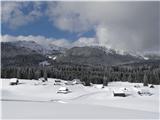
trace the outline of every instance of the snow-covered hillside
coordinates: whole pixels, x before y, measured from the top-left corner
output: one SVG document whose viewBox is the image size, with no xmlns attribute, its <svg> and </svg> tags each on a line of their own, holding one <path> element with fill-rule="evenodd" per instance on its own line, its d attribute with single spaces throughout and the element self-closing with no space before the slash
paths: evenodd
<svg viewBox="0 0 160 120">
<path fill-rule="evenodd" d="M 131 51 L 127 51 L 116 49 L 108 48 L 101 46 L 91 46 L 94 48 L 98 48 L 104 51 L 105 51 L 106 54 L 115 54 L 125 56 L 130 55 L 128 56 L 132 56 L 136 58 L 147 60 L 150 58 L 146 57 L 143 55 L 139 53 Z"/>
<path fill-rule="evenodd" d="M 44 44 L 40 44 L 34 41 L 13 41 L 15 42 L 10 42 L 11 44 L 16 46 L 21 47 L 28 48 L 37 52 L 38 53 L 47 55 L 45 54 L 51 54 L 57 52 L 62 52 L 66 49 L 57 46 L 53 44 L 49 44 L 45 43 Z"/>
<path fill-rule="evenodd" d="M 9 85 L 10 79 L 1 79 L 2 83 L 1 91 L 2 95 L 1 97 L 2 107 L 2 117 L 5 118 L 64 118 L 106 118 L 125 119 L 123 118 L 132 119 L 130 118 L 137 119 L 147 119 L 145 118 L 154 119 L 158 119 L 160 113 L 158 109 L 159 105 L 159 95 L 160 86 L 155 84 L 155 88 L 144 87 L 139 83 L 117 82 L 112 82 L 108 84 L 105 88 L 101 88 L 100 85 L 94 85 L 90 87 L 86 87 L 80 84 L 72 85 L 64 85 L 65 81 L 61 80 L 63 85 L 54 85 L 56 79 L 51 78 L 46 82 L 41 82 L 34 80 L 20 80 L 20 84 L 11 86 Z M 127 97 L 114 97 L 112 92 L 116 89 L 124 89 L 125 87 L 127 90 Z M 58 94 L 57 92 L 61 86 L 64 86 L 73 92 L 66 94 Z M 144 95 L 140 96 L 136 91 L 144 90 L 149 92 L 153 95 Z M 139 88 L 133 87 L 136 85 L 141 87 Z"/>
<path fill-rule="evenodd" d="M 51 43 L 50 44 L 48 43 L 40 44 L 34 41 L 13 41 L 15 42 L 10 42 L 12 45 L 20 47 L 28 48 L 37 52 L 41 54 L 51 54 L 55 52 L 58 52 L 63 53 L 68 49 L 60 47 L 55 45 Z M 103 50 L 106 54 L 120 55 L 125 56 L 130 56 L 141 59 L 147 60 L 149 58 L 142 55 L 142 54 L 131 51 L 118 50 L 118 49 L 107 48 L 102 46 L 87 46 L 89 47 Z"/>
</svg>

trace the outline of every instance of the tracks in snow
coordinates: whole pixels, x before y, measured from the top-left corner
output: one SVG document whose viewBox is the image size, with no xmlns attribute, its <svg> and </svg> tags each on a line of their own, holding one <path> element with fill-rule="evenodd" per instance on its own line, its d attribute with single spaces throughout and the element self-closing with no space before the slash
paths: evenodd
<svg viewBox="0 0 160 120">
<path fill-rule="evenodd" d="M 61 99 L 49 100 L 27 100 L 13 99 L 0 99 L 0 101 L 8 101 L 21 102 L 55 102 L 60 100 Z"/>
<path fill-rule="evenodd" d="M 105 91 L 97 91 L 99 92 L 94 92 L 86 94 L 81 95 L 70 99 L 68 100 L 75 100 L 85 97 L 89 97 L 89 96 L 97 94 L 107 92 Z"/>
<path fill-rule="evenodd" d="M 43 100 L 31 100 L 27 99 L 29 100 L 25 100 L 21 99 L 23 100 L 19 99 L 0 99 L 0 101 L 8 101 L 21 102 L 54 102 L 67 103 L 63 101 L 68 100 L 76 100 L 81 98 L 88 97 L 92 95 L 93 95 L 105 92 L 106 91 L 100 91 L 98 92 L 94 92 L 80 95 L 73 98 L 67 99 L 57 99 Z"/>
</svg>

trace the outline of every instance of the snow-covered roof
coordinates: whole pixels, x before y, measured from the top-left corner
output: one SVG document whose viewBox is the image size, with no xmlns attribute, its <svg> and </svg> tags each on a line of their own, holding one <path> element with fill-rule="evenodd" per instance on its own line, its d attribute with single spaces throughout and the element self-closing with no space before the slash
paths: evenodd
<svg viewBox="0 0 160 120">
<path fill-rule="evenodd" d="M 64 91 L 68 89 L 67 87 L 61 87 L 60 86 L 59 91 Z"/>
<path fill-rule="evenodd" d="M 113 92 L 116 93 L 124 93 L 124 89 L 120 88 L 118 89 L 114 89 Z"/>
<path fill-rule="evenodd" d="M 12 78 L 11 77 L 10 82 L 17 82 L 18 79 L 16 78 Z"/>
<path fill-rule="evenodd" d="M 140 89 L 139 91 L 143 93 L 148 93 L 150 91 L 147 89 Z"/>
<path fill-rule="evenodd" d="M 71 82 L 74 84 L 79 83 L 76 81 Z"/>
<path fill-rule="evenodd" d="M 61 82 L 61 80 L 57 79 L 56 78 L 55 82 Z"/>
<path fill-rule="evenodd" d="M 97 88 L 103 88 L 103 85 L 101 84 L 98 85 L 97 83 L 95 86 Z"/>
<path fill-rule="evenodd" d="M 44 80 L 44 78 L 39 78 L 39 80 Z"/>
<path fill-rule="evenodd" d="M 73 84 L 74 81 L 67 81 L 68 84 Z"/>
<path fill-rule="evenodd" d="M 80 79 L 74 79 L 71 81 L 77 82 L 81 82 Z"/>
</svg>

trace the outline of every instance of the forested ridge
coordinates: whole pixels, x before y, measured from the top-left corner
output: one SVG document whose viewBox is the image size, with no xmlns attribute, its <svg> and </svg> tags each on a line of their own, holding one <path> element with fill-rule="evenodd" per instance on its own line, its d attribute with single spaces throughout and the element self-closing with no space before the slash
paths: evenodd
<svg viewBox="0 0 160 120">
<path fill-rule="evenodd" d="M 144 76 L 146 77 L 145 79 L 147 79 L 146 82 L 152 84 L 160 84 L 160 64 L 155 64 L 151 63 L 147 64 L 131 64 L 112 66 L 105 66 L 100 64 L 98 65 L 88 65 L 65 63 L 59 63 L 55 62 L 51 64 L 53 65 L 47 66 L 17 66 L 3 67 L 1 73 L 1 77 L 4 78 L 11 78 L 16 77 L 22 79 L 38 79 L 45 76 L 49 78 L 57 78 L 67 80 L 72 80 L 76 78 L 79 79 L 89 85 L 91 83 L 101 84 L 105 82 L 105 81 L 109 82 L 114 81 L 119 81 L 138 82 L 144 82 Z"/>
<path fill-rule="evenodd" d="M 103 83 L 107 84 L 108 82 L 115 81 L 143 82 L 145 82 L 153 84 L 160 84 L 160 59 L 150 59 L 146 60 L 141 58 L 132 56 L 128 54 L 124 55 L 120 55 L 113 50 L 109 50 L 102 47 L 75 47 L 65 51 L 60 54 L 55 53 L 55 51 L 51 51 L 55 54 L 41 54 L 33 49 L 27 47 L 17 46 L 17 43 L 2 43 L 1 72 L 1 78 L 11 78 L 16 77 L 22 79 L 37 79 L 37 81 L 40 77 L 51 78 L 57 78 L 67 80 L 79 79 L 85 83 L 86 85 L 90 85 L 90 83 L 95 83 L 99 84 Z M 46 61 L 46 62 L 50 64 L 43 66 L 39 63 Z M 34 43 L 32 41 L 29 45 Z M 57 58 L 53 60 L 53 58 Z"/>
</svg>

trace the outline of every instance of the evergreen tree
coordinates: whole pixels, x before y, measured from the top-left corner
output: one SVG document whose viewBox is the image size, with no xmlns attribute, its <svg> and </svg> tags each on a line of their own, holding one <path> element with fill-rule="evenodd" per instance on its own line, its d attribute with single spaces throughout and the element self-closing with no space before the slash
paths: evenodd
<svg viewBox="0 0 160 120">
<path fill-rule="evenodd" d="M 44 70 L 44 78 L 46 82 L 48 80 L 47 76 L 47 72 L 48 71 Z"/>
<path fill-rule="evenodd" d="M 20 79 L 21 77 L 20 69 L 18 67 L 16 77 Z"/>
<path fill-rule="evenodd" d="M 40 71 L 38 69 L 35 73 L 35 78 L 37 81 L 40 77 Z"/>
<path fill-rule="evenodd" d="M 129 74 L 128 78 L 128 82 L 133 82 L 132 74 Z"/>
<path fill-rule="evenodd" d="M 103 86 L 108 86 L 108 81 L 106 76 L 104 74 L 103 81 Z"/>
<path fill-rule="evenodd" d="M 143 86 L 148 86 L 148 79 L 146 74 L 145 72 L 143 79 Z"/>
</svg>

